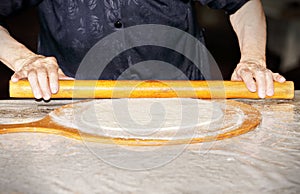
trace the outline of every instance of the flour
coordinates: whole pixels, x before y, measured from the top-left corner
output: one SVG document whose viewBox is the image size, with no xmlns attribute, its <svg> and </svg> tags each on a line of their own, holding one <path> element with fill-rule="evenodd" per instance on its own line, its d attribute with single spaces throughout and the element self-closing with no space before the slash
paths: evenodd
<svg viewBox="0 0 300 194">
<path fill-rule="evenodd" d="M 45 116 L 46 116 L 49 111 L 44 113 L 39 112 L 42 110 L 37 108 L 33 110 L 29 108 L 18 107 L 18 109 L 17 109 L 7 106 L 4 110 L 0 110 L 0 114 L 2 115 L 0 118 L 0 124 L 13 124 L 28 123 L 40 120 L 41 119 Z M 5 112 L 5 114 L 2 114 L 2 112 Z"/>
<path fill-rule="evenodd" d="M 110 144 L 94 143 L 92 148 L 87 148 L 84 142 L 54 134 L 24 133 L 4 134 L 0 136 L 0 183 L 1 193 L 84 193 L 198 193 L 265 193 L 300 193 L 300 183 L 300 91 L 296 91 L 296 99 L 287 101 L 271 100 L 242 100 L 257 108 L 262 115 L 262 122 L 254 131 L 232 138 L 219 141 L 207 142 L 190 145 L 177 157 L 165 165 L 149 170 L 135 171 L 137 167 L 144 165 L 144 161 L 156 163 L 163 158 L 167 158 L 178 151 L 178 146 L 148 146 L 156 150 L 144 158 L 144 152 L 140 152 L 140 147 L 131 146 L 131 150 L 136 149 L 136 157 L 129 157 L 126 152 L 120 152 L 120 145 Z M 224 105 L 226 101 L 218 102 L 224 115 L 219 121 L 223 127 L 230 126 L 238 121 L 239 117 L 246 119 L 244 115 L 237 113 L 241 109 Z M 62 115 L 69 112 L 68 119 L 58 120 L 60 124 L 72 123 L 74 115 L 85 109 L 80 104 L 61 109 Z M 7 105 L 13 106 L 16 102 L 3 100 L 0 104 L 3 110 L 0 118 L 8 117 L 4 110 L 10 109 Z M 24 103 L 22 99 L 22 106 L 16 106 L 21 111 L 30 107 L 35 110 L 32 105 L 35 101 L 29 100 Z M 217 128 L 217 121 L 214 125 L 207 129 L 210 133 L 220 133 L 227 129 L 221 130 Z M 52 100 L 56 107 L 73 102 L 66 100 Z M 113 159 L 123 164 L 116 167 L 107 163 Z M 32 116 L 43 115 L 44 108 Z M 134 168 L 122 169 L 118 168 L 126 165 Z M 207 135 L 202 129 L 199 133 L 203 135 Z M 58 117 L 56 110 L 52 115 Z M 100 160 L 100 157 L 108 160 Z M 95 154 L 89 150 L 93 150 Z"/>
</svg>

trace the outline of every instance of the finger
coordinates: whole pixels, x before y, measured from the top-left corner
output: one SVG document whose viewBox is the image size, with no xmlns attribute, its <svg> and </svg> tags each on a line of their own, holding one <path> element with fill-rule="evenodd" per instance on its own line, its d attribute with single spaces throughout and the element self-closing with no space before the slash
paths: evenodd
<svg viewBox="0 0 300 194">
<path fill-rule="evenodd" d="M 57 61 L 55 57 L 47 57 L 46 60 L 49 64 L 46 66 L 48 70 L 48 74 L 50 89 L 52 94 L 54 94 L 58 92 L 59 88 L 58 79 L 59 79 L 58 70 L 58 66 Z"/>
<path fill-rule="evenodd" d="M 242 81 L 241 77 L 237 75 L 236 71 L 234 71 L 231 77 L 231 80 L 234 81 Z"/>
<path fill-rule="evenodd" d="M 74 80 L 76 79 L 71 77 L 65 76 L 59 76 L 59 80 Z"/>
<path fill-rule="evenodd" d="M 261 98 L 265 98 L 266 94 L 266 80 L 265 73 L 262 71 L 257 71 L 255 74 L 255 78 L 258 91 L 258 96 Z"/>
<path fill-rule="evenodd" d="M 13 82 L 18 82 L 19 80 L 27 77 L 25 74 L 25 72 L 21 71 L 17 72 L 16 72 L 12 75 L 11 80 Z"/>
<path fill-rule="evenodd" d="M 53 67 L 55 68 L 52 68 L 48 69 L 49 81 L 51 92 L 53 94 L 57 93 L 59 89 L 58 78 L 59 77 L 58 73 L 57 68 Z"/>
<path fill-rule="evenodd" d="M 28 80 L 30 84 L 32 91 L 36 99 L 41 99 L 42 97 L 42 93 L 40 89 L 40 85 L 39 87 L 37 76 L 35 71 L 30 71 L 28 74 Z"/>
<path fill-rule="evenodd" d="M 58 78 L 60 79 L 58 80 L 75 80 L 75 78 L 70 77 L 66 76 L 62 76 Z"/>
<path fill-rule="evenodd" d="M 285 82 L 286 80 L 283 76 L 278 73 L 273 73 L 273 80 L 281 83 Z"/>
<path fill-rule="evenodd" d="M 238 64 L 233 73 L 231 77 L 231 80 L 234 81 L 242 81 L 242 79 L 239 73 L 240 67 L 241 64 Z"/>
<path fill-rule="evenodd" d="M 40 88 L 42 92 L 42 95 L 44 100 L 49 100 L 51 96 L 51 92 L 50 90 L 48 78 L 47 71 L 43 68 L 41 68 L 37 73 L 37 77 Z"/>
<path fill-rule="evenodd" d="M 241 71 L 241 75 L 242 79 L 246 85 L 246 86 L 250 92 L 256 92 L 256 86 L 255 81 L 254 81 L 252 72 L 244 70 L 245 71 Z"/>
<path fill-rule="evenodd" d="M 58 70 L 59 80 L 76 80 L 74 78 L 66 76 L 61 69 Z"/>
<path fill-rule="evenodd" d="M 269 96 L 273 96 L 274 94 L 274 86 L 273 75 L 271 71 L 269 70 L 267 70 L 266 75 L 266 95 Z"/>
</svg>

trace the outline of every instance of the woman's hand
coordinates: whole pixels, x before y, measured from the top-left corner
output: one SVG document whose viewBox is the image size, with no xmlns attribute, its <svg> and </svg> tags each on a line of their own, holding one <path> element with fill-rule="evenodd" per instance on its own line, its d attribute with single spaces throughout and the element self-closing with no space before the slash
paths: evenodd
<svg viewBox="0 0 300 194">
<path fill-rule="evenodd" d="M 271 70 L 267 69 L 265 64 L 253 61 L 241 61 L 237 66 L 232 75 L 231 80 L 234 81 L 244 81 L 249 91 L 254 92 L 258 91 L 258 94 L 260 98 L 264 98 L 267 96 L 273 96 L 274 94 L 274 83 L 272 82 L 276 81 L 281 83 L 285 82 L 285 78 L 279 74 L 277 73 L 273 73 Z"/>
<path fill-rule="evenodd" d="M 4 27 L 0 26 L 0 61 L 8 67 L 15 72 L 11 78 L 12 82 L 17 82 L 18 80 L 28 78 L 35 98 L 40 99 L 49 100 L 51 97 L 51 95 L 57 93 L 59 89 L 58 80 L 61 79 L 73 79 L 65 75 L 59 67 L 55 58 L 53 57 L 47 57 L 40 55 L 35 54 L 27 48 L 12 37 L 10 35 L 8 31 Z"/>
<path fill-rule="evenodd" d="M 252 92 L 258 91 L 259 98 L 265 98 L 267 94 L 267 96 L 272 96 L 274 93 L 273 81 L 281 82 L 285 82 L 285 78 L 278 74 L 273 72 L 266 68 L 265 56 L 266 40 L 266 24 L 264 11 L 260 0 L 253 0 L 249 1 L 233 14 L 229 17 L 234 30 L 237 35 L 241 52 L 241 62 L 237 66 L 232 75 L 232 81 L 244 81 L 248 89 Z"/>
<path fill-rule="evenodd" d="M 47 57 L 40 55 L 35 55 L 35 54 L 31 56 L 24 59 L 19 59 L 20 64 L 18 70 L 12 75 L 11 80 L 16 83 L 18 80 L 27 78 L 30 83 L 35 98 L 39 99 L 43 98 L 45 100 L 49 100 L 51 97 L 51 95 L 57 93 L 59 89 L 59 85 L 58 80 L 61 79 L 72 79 L 74 78 L 67 77 L 62 71 L 59 67 L 55 58 L 53 57 Z"/>
</svg>

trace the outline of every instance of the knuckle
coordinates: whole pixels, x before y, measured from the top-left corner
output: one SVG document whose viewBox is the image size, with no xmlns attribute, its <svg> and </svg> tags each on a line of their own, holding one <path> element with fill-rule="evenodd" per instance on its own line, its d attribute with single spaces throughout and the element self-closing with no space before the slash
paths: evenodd
<svg viewBox="0 0 300 194">
<path fill-rule="evenodd" d="M 48 57 L 49 59 L 55 62 L 57 61 L 55 57 L 51 56 L 52 57 Z"/>
<path fill-rule="evenodd" d="M 249 73 L 249 69 L 241 68 L 239 69 L 238 69 L 237 73 L 242 76 L 245 75 L 248 71 Z"/>
<path fill-rule="evenodd" d="M 256 72 L 255 76 L 256 80 L 260 80 L 265 79 L 265 74 L 262 72 Z"/>
<path fill-rule="evenodd" d="M 250 67 L 245 63 L 239 63 L 237 66 L 238 69 L 247 69 Z"/>
<path fill-rule="evenodd" d="M 57 61 L 55 57 L 48 57 L 45 59 L 53 65 L 56 65 L 57 63 Z"/>
<path fill-rule="evenodd" d="M 262 80 L 260 81 L 265 80 L 265 76 L 263 75 L 258 75 L 255 77 L 257 81 Z"/>
<path fill-rule="evenodd" d="M 35 65 L 40 63 L 44 58 L 43 56 L 39 55 L 38 55 L 34 57 L 28 62 L 31 64 Z"/>
<path fill-rule="evenodd" d="M 43 68 L 39 69 L 38 71 L 34 70 L 36 71 L 32 71 L 30 72 L 34 72 L 36 76 L 40 78 L 43 77 L 47 77 L 47 71 Z"/>
<path fill-rule="evenodd" d="M 36 70 L 35 69 L 31 69 L 27 71 L 27 75 L 29 76 L 36 75 Z"/>
<path fill-rule="evenodd" d="M 47 70 L 48 74 L 52 74 L 50 75 L 54 74 L 58 74 L 58 69 L 54 68 L 48 68 Z"/>
<path fill-rule="evenodd" d="M 29 74 L 28 75 L 28 79 L 30 83 L 32 83 L 36 81 L 36 77 L 37 78 L 35 73 L 31 73 Z"/>
<path fill-rule="evenodd" d="M 40 71 L 42 72 L 38 72 L 38 77 L 42 78 L 43 77 L 47 77 L 47 72 L 45 71 Z"/>
<path fill-rule="evenodd" d="M 265 72 L 272 75 L 273 72 L 269 69 L 266 69 Z"/>
<path fill-rule="evenodd" d="M 57 64 L 57 63 L 48 62 L 46 66 L 44 66 L 48 69 L 46 70 L 50 72 L 51 71 L 56 71 L 57 72 L 59 68 Z"/>
<path fill-rule="evenodd" d="M 253 77 L 253 73 L 248 69 L 245 69 L 240 72 L 243 77 L 253 78 L 251 77 Z"/>
<path fill-rule="evenodd" d="M 254 73 L 258 76 L 264 76 L 265 75 L 265 71 L 259 70 L 258 70 Z"/>
<path fill-rule="evenodd" d="M 47 68 L 44 66 L 39 67 L 38 69 L 34 69 L 39 73 L 46 73 L 47 72 Z"/>
</svg>

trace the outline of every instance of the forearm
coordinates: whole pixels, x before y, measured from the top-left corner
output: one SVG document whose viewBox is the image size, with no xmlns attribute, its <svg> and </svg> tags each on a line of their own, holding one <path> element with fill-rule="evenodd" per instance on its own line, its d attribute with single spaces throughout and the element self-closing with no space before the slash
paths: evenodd
<svg viewBox="0 0 300 194">
<path fill-rule="evenodd" d="M 230 16 L 230 20 L 234 30 L 236 33 L 238 38 L 241 54 L 241 62 L 249 61 L 251 62 L 255 62 L 261 65 L 266 66 L 265 61 L 266 36 L 266 24 L 264 12 L 261 4 L 260 0 L 250 0 L 234 14 Z"/>
<path fill-rule="evenodd" d="M 274 95 L 274 81 L 282 82 L 286 79 L 277 73 L 274 73 L 266 67 L 266 59 L 265 55 L 266 43 L 266 24 L 265 17 L 262 6 L 260 0 L 250 0 L 234 14 L 230 16 L 230 20 L 239 40 L 239 44 L 241 52 L 241 58 L 239 63 L 235 69 L 232 75 L 231 80 L 236 81 L 244 81 L 248 89 L 252 92 L 258 91 L 258 96 L 264 99 L 266 95 L 269 96 Z"/>
<path fill-rule="evenodd" d="M 6 29 L 1 26 L 0 27 L 0 61 L 14 71 L 19 71 L 22 67 L 25 61 L 23 60 L 27 59 L 33 58 L 31 57 L 36 55 L 35 54 L 23 45 L 17 41 L 12 37 L 10 35 Z"/>
</svg>

